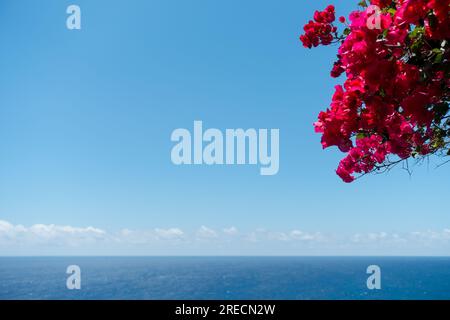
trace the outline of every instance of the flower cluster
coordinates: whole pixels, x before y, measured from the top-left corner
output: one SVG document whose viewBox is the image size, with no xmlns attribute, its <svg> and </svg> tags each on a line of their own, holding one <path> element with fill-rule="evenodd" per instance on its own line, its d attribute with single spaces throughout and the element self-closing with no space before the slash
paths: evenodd
<svg viewBox="0 0 450 320">
<path fill-rule="evenodd" d="M 316 11 L 314 15 L 314 21 L 309 21 L 304 27 L 305 34 L 300 37 L 301 40 L 304 46 L 308 48 L 316 47 L 320 44 L 325 45 L 331 44 L 334 39 L 333 33 L 336 33 L 337 29 L 333 24 L 335 20 L 335 10 L 334 6 L 330 5 L 323 12 Z"/>
<path fill-rule="evenodd" d="M 330 6 L 325 10 L 327 14 L 316 12 L 315 22 L 309 22 L 305 27 L 305 34 L 300 37 L 305 47 L 330 44 L 335 40 L 340 42 L 337 58 L 330 75 L 335 78 L 345 73 L 346 79 L 342 85 L 337 86 L 330 107 L 319 114 L 319 118 L 315 125 L 315 131 L 322 134 L 322 144 L 324 148 L 335 146 L 348 155 L 339 163 L 337 174 L 346 182 L 352 182 L 357 174 L 369 173 L 393 163 L 388 156 L 392 155 L 400 161 L 412 157 L 418 157 L 449 148 L 450 144 L 449 98 L 450 94 L 450 69 L 449 65 L 450 51 L 450 0 L 372 0 L 371 5 L 351 13 L 343 34 L 339 36 L 334 25 L 334 7 Z M 338 20 L 344 23 L 346 19 L 342 18 Z"/>
</svg>

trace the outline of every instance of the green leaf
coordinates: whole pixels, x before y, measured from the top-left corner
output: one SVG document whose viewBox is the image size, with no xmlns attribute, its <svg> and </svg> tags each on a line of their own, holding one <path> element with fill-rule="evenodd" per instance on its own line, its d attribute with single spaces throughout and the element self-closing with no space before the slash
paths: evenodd
<svg viewBox="0 0 450 320">
<path fill-rule="evenodd" d="M 356 139 L 361 139 L 366 137 L 367 136 L 363 133 L 359 133 L 356 135 Z"/>
<path fill-rule="evenodd" d="M 416 27 L 409 35 L 410 38 L 413 39 L 418 37 L 424 34 L 425 28 L 423 27 Z"/>
<path fill-rule="evenodd" d="M 396 13 L 396 9 L 392 8 L 390 8 L 386 11 L 392 15 L 395 15 Z"/>
<path fill-rule="evenodd" d="M 368 6 L 367 2 L 365 1 L 367 0 L 363 0 L 361 1 L 360 1 L 358 5 L 364 8 L 367 8 Z"/>
<path fill-rule="evenodd" d="M 434 63 L 438 64 L 442 62 L 443 60 L 444 55 L 443 54 L 441 51 L 439 54 L 437 54 L 434 60 Z"/>
</svg>

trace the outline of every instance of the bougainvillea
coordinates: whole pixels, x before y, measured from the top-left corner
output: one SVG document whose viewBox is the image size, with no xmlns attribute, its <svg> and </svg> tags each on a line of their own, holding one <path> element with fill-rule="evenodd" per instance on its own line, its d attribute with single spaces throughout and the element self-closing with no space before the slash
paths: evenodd
<svg viewBox="0 0 450 320">
<path fill-rule="evenodd" d="M 431 154 L 450 155 L 450 117 L 449 107 L 450 85 L 449 68 L 450 48 L 450 0 L 371 0 L 369 4 L 362 0 L 359 9 L 351 13 L 348 20 L 343 16 L 337 19 L 344 26 L 340 29 L 336 24 L 335 7 L 330 5 L 323 11 L 316 11 L 314 18 L 306 25 L 300 39 L 307 49 L 323 45 L 339 44 L 337 59 L 331 71 L 331 76 L 337 78 L 344 74 L 346 78 L 342 85 L 336 86 L 330 107 L 319 114 L 318 121 L 314 124 L 316 132 L 322 133 L 322 147 L 336 146 L 346 154 L 335 172 L 346 182 L 352 182 L 356 177 L 391 166 L 409 158 L 421 159 Z"/>
</svg>

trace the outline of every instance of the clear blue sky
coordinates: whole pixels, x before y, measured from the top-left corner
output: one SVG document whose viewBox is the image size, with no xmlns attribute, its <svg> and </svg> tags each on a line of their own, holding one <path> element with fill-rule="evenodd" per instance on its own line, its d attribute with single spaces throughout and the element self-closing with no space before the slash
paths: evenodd
<svg viewBox="0 0 450 320">
<path fill-rule="evenodd" d="M 407 254 L 449 253 L 450 215 L 448 200 L 450 171 L 448 165 L 435 170 L 438 160 L 416 167 L 411 177 L 399 168 L 386 175 L 368 176 L 348 186 L 333 173 L 342 154 L 334 149 L 323 151 L 312 125 L 320 111 L 328 107 L 335 83 L 328 75 L 337 47 L 304 50 L 297 39 L 303 25 L 317 8 L 323 9 L 329 1 L 207 1 L 165 1 L 48 0 L 44 1 L 4 0 L 0 6 L 0 218 L 10 231 L 20 225 L 30 229 L 36 224 L 80 227 L 92 226 L 116 235 L 124 230 L 154 230 L 181 229 L 191 243 L 182 248 L 196 254 L 220 253 L 214 243 L 200 244 L 189 234 L 210 232 L 220 248 L 227 240 L 220 240 L 223 228 L 235 227 L 239 234 L 250 236 L 262 231 L 274 235 L 287 234 L 295 229 L 313 236 L 318 233 L 336 238 L 378 234 L 382 239 L 398 235 L 409 241 L 412 232 L 421 232 L 430 246 L 409 245 Z M 170 160 L 171 132 L 177 128 L 191 128 L 194 120 L 202 120 L 206 128 L 280 128 L 280 170 L 277 176 L 261 176 L 257 167 L 174 166 Z M 255 245 L 242 253 L 277 254 L 327 253 L 364 254 L 365 247 L 354 248 L 344 240 L 336 240 L 331 250 L 314 249 L 314 243 L 306 241 L 305 249 L 284 250 L 282 245 Z M 82 9 L 82 31 L 68 31 L 65 25 L 67 5 L 75 3 Z M 357 1 L 334 1 L 339 14 L 348 14 Z M 243 235 L 239 241 L 233 241 L 224 252 L 239 253 L 245 239 Z M 161 244 L 158 250 L 136 249 L 135 253 L 162 253 L 168 244 Z M 387 248 L 368 252 L 401 254 L 403 250 L 393 251 Z M 0 244 L 0 254 L 11 254 L 7 247 Z M 89 253 L 103 253 L 92 244 Z M 38 247 L 24 252 L 41 253 Z M 123 253 L 105 245 L 111 253 Z M 181 249 L 167 249 L 178 255 Z M 433 243 L 433 235 L 437 234 L 439 241 Z"/>
</svg>

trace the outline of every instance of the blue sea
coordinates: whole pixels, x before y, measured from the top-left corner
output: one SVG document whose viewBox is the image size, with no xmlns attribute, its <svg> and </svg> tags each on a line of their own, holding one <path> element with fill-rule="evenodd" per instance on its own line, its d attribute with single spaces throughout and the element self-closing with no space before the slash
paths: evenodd
<svg viewBox="0 0 450 320">
<path fill-rule="evenodd" d="M 19 257 L 0 258 L 0 299 L 227 299 L 384 299 L 450 299 L 450 258 L 378 257 Z M 66 286 L 67 275 L 66 268 L 70 265 L 78 265 L 81 270 L 81 290 L 68 290 Z M 381 269 L 381 290 L 369 290 L 366 283 L 368 276 L 366 270 L 369 265 L 378 265 Z"/>
</svg>

